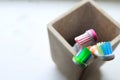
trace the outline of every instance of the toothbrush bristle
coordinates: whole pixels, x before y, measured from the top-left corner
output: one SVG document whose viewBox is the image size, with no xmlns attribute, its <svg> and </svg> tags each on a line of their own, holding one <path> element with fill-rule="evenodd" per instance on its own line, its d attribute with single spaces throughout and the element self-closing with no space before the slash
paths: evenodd
<svg viewBox="0 0 120 80">
<path fill-rule="evenodd" d="M 86 43 L 87 42 L 91 41 L 92 39 L 90 36 L 86 35 L 83 36 L 82 34 L 82 38 L 80 35 L 80 37 L 76 37 L 75 40 L 78 44 L 82 45 Z"/>
<path fill-rule="evenodd" d="M 104 55 L 108 55 L 107 44 L 105 43 L 101 46 L 103 51 Z"/>
<path fill-rule="evenodd" d="M 110 46 L 108 42 L 104 43 L 106 44 L 107 52 L 107 54 L 110 54 Z"/>
<path fill-rule="evenodd" d="M 110 42 L 107 42 L 109 51 L 109 54 L 113 53 L 112 52 L 112 47 Z"/>
<path fill-rule="evenodd" d="M 104 55 L 104 53 L 101 46 L 102 46 L 103 43 L 99 43 L 97 44 L 98 52 L 101 54 L 99 55 Z"/>
</svg>

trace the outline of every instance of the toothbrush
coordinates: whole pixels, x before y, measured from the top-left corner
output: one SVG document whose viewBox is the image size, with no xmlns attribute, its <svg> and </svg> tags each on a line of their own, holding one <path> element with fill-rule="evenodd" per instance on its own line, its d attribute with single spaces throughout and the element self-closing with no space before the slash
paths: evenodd
<svg viewBox="0 0 120 80">
<path fill-rule="evenodd" d="M 97 43 L 97 44 L 93 46 L 89 46 L 88 48 L 92 53 L 94 55 L 103 60 L 108 61 L 114 59 L 114 54 L 112 54 L 112 47 L 110 42 L 100 42 L 102 43 Z"/>
<path fill-rule="evenodd" d="M 106 42 L 102 44 L 101 47 L 104 54 L 103 58 L 101 55 L 101 59 L 106 60 L 106 61 L 114 59 L 114 55 L 112 53 L 112 47 L 110 42 Z"/>
<path fill-rule="evenodd" d="M 78 52 L 82 47 L 86 47 L 90 45 L 92 45 L 96 43 L 98 39 L 96 32 L 92 29 L 87 30 L 84 34 L 83 34 L 77 37 L 75 37 L 76 44 L 74 44 L 73 48 Z"/>
<path fill-rule="evenodd" d="M 86 65 L 88 65 L 92 62 L 93 58 L 92 53 L 88 48 L 84 48 L 80 50 L 79 51 L 76 55 L 74 55 L 72 59 L 75 64 L 79 65 L 84 68 L 88 66 Z"/>
</svg>

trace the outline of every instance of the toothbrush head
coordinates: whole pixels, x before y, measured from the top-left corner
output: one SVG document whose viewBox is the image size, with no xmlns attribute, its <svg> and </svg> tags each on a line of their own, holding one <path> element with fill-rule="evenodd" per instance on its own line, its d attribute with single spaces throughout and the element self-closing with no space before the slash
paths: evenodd
<svg viewBox="0 0 120 80">
<path fill-rule="evenodd" d="M 96 45 L 92 45 L 94 46 L 90 46 L 86 47 L 92 52 L 92 55 L 97 56 L 99 56 L 98 49 Z"/>
<path fill-rule="evenodd" d="M 87 48 L 83 48 L 83 49 L 79 51 L 77 55 L 74 55 L 72 59 L 74 63 L 79 65 L 83 67 L 84 69 L 87 65 L 88 61 L 91 57 L 92 56 L 91 51 L 90 52 Z"/>
<path fill-rule="evenodd" d="M 107 61 L 114 59 L 114 55 L 112 53 L 112 47 L 110 42 L 100 42 L 102 43 L 98 43 L 95 45 L 87 47 L 92 53 L 95 57 L 96 56 L 101 59 Z"/>
<path fill-rule="evenodd" d="M 114 59 L 114 55 L 112 53 L 112 47 L 110 42 L 104 42 L 101 46 L 102 52 L 103 50 L 104 56 L 100 58 L 104 59 L 102 60 L 110 60 Z"/>
<path fill-rule="evenodd" d="M 101 47 L 105 56 L 106 55 L 112 54 L 112 47 L 110 43 L 111 42 L 105 42 Z"/>
<path fill-rule="evenodd" d="M 87 30 L 84 34 L 83 34 L 77 37 L 75 37 L 76 44 L 77 42 L 78 44 L 78 48 L 81 49 L 81 47 L 86 47 L 90 45 L 92 45 L 96 43 L 98 39 L 96 32 L 92 29 Z"/>
</svg>

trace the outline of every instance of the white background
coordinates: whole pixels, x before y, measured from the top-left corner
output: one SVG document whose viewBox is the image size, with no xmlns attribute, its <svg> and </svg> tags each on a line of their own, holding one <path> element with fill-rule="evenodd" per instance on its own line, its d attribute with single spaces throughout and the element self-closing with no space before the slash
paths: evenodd
<svg viewBox="0 0 120 80">
<path fill-rule="evenodd" d="M 65 12 L 75 5 L 78 1 L 39 1 L 35 2 L 31 1 L 33 2 L 0 2 L 0 80 L 66 80 L 66 78 L 58 71 L 56 66 L 52 60 L 51 57 L 50 53 L 48 37 L 46 28 L 48 23 L 52 20 Z M 120 44 L 113 53 L 118 56 L 112 61 L 108 62 L 101 67 L 100 72 L 100 80 L 120 80 L 119 73 L 120 75 Z M 97 1 L 98 5 L 117 21 L 120 22 L 120 3 L 119 1 L 115 2 L 101 1 Z"/>
</svg>

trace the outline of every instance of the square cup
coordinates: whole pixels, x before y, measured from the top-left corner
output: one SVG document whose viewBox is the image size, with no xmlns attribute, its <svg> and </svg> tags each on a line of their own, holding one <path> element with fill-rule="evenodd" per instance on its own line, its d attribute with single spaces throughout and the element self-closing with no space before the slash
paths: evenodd
<svg viewBox="0 0 120 80">
<path fill-rule="evenodd" d="M 77 80 L 82 78 L 82 76 L 89 74 L 92 70 L 90 69 L 99 69 L 99 68 L 104 62 L 97 59 L 95 59 L 91 65 L 90 65 L 85 69 L 82 68 L 74 64 L 72 60 L 73 55 L 77 53 L 76 52 L 72 47 L 75 43 L 74 38 L 75 37 L 79 35 L 84 33 L 86 30 L 90 29 L 94 29 L 96 32 L 97 33 L 99 42 L 106 41 L 111 41 L 113 49 L 114 50 L 120 41 L 120 25 L 109 16 L 103 10 L 98 7 L 94 1 L 90 0 L 84 0 L 82 1 L 81 1 L 71 9 L 70 10 L 48 24 L 48 32 L 50 44 L 52 58 L 55 63 L 60 71 L 66 76 L 68 80 Z M 83 73 L 84 70 L 84 75 Z"/>
</svg>

